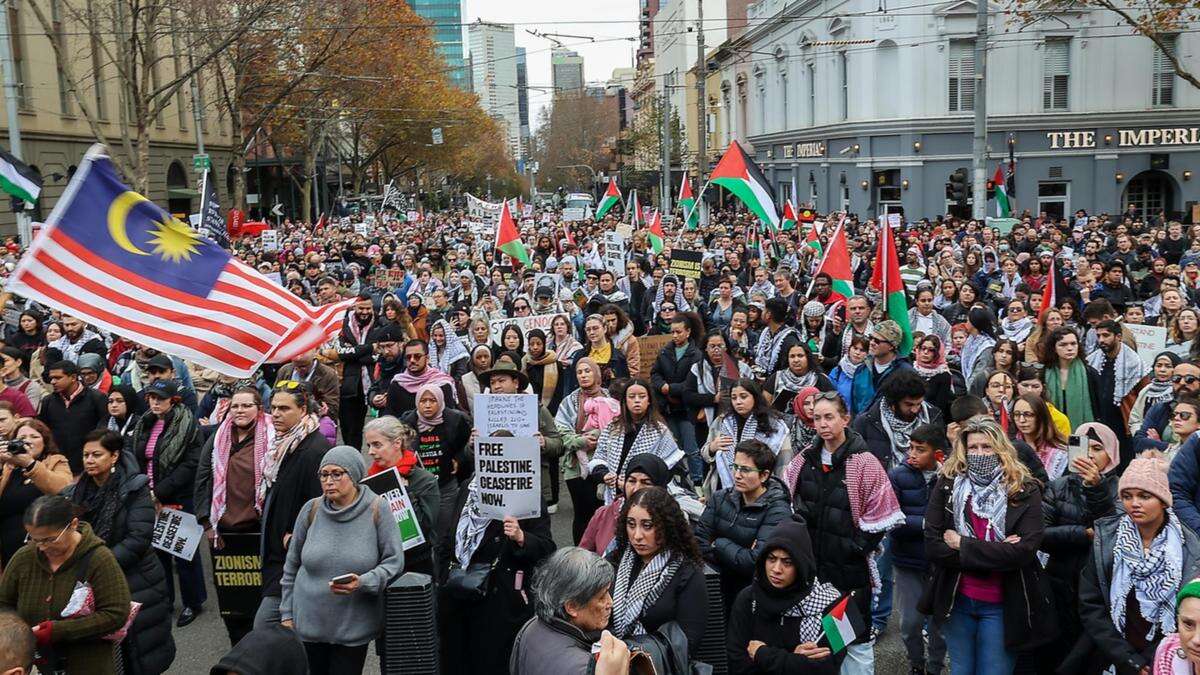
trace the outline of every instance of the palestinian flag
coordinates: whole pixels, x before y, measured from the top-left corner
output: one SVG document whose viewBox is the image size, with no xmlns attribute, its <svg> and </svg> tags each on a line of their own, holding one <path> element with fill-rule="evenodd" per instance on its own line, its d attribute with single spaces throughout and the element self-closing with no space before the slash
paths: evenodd
<svg viewBox="0 0 1200 675">
<path fill-rule="evenodd" d="M 853 594 L 848 594 L 835 603 L 821 620 L 823 632 L 830 646 L 831 651 L 836 654 L 844 650 L 861 634 L 865 633 L 866 627 L 856 603 L 853 602 Z"/>
<path fill-rule="evenodd" d="M 1042 300 L 1037 315 L 1038 320 L 1047 310 L 1057 307 L 1060 299 L 1066 297 L 1063 290 L 1066 288 L 1066 283 L 1061 277 L 1057 265 L 1056 258 L 1052 258 L 1050 268 L 1047 273 L 1045 286 L 1042 290 Z"/>
<path fill-rule="evenodd" d="M 735 139 L 711 174 L 710 181 L 725 188 L 744 203 L 766 226 L 776 230 L 780 227 L 779 218 L 771 196 L 772 192 L 769 183 L 759 168 Z"/>
<path fill-rule="evenodd" d="M 660 212 L 655 211 L 649 220 L 648 231 L 648 237 L 653 253 L 659 254 L 664 250 L 665 244 L 665 234 L 662 227 Z"/>
<path fill-rule="evenodd" d="M 823 250 L 818 235 L 819 234 L 817 224 L 812 222 L 807 229 L 807 233 L 805 239 L 805 245 L 813 248 L 818 256 L 823 254 Z"/>
<path fill-rule="evenodd" d="M 881 219 L 881 233 L 870 286 L 882 293 L 886 318 L 896 321 L 902 329 L 902 338 L 897 350 L 898 356 L 907 357 L 911 352 L 913 344 L 912 330 L 908 320 L 908 309 L 904 284 L 899 271 L 899 264 L 894 234 L 891 227 L 887 225 L 886 219 Z"/>
<path fill-rule="evenodd" d="M 594 216 L 594 220 L 599 221 L 616 205 L 621 202 L 621 194 L 616 184 L 615 176 L 612 177 L 606 191 L 597 208 Z"/>
<path fill-rule="evenodd" d="M 785 231 L 796 229 L 797 219 L 794 208 L 790 199 L 788 199 L 784 204 L 780 230 Z"/>
<path fill-rule="evenodd" d="M 509 208 L 509 203 L 506 199 L 503 203 L 500 217 L 496 230 L 495 249 L 506 254 L 515 260 L 519 260 L 524 266 L 530 266 L 531 262 L 528 252 L 521 239 Z"/>
<path fill-rule="evenodd" d="M 996 205 L 996 216 L 1000 218 L 1009 218 L 1011 211 L 1007 191 L 1007 182 L 1005 178 L 1002 164 L 1000 164 L 993 179 L 994 185 L 994 197 Z"/>
<path fill-rule="evenodd" d="M 697 228 L 699 223 L 699 212 L 695 205 L 696 201 L 693 195 L 690 185 L 690 181 L 686 173 L 683 177 L 679 194 L 677 201 L 680 208 L 685 219 L 687 230 L 693 230 Z"/>
<path fill-rule="evenodd" d="M 823 272 L 829 274 L 832 279 L 832 290 L 848 298 L 854 295 L 853 278 L 847 240 L 843 227 L 844 218 L 837 226 L 828 243 L 829 247 L 815 273 L 819 274 Z"/>
<path fill-rule="evenodd" d="M 30 167 L 9 153 L 0 150 L 0 189 L 12 196 L 20 199 L 31 204 L 35 203 L 40 193 L 43 184 L 41 176 Z"/>
</svg>

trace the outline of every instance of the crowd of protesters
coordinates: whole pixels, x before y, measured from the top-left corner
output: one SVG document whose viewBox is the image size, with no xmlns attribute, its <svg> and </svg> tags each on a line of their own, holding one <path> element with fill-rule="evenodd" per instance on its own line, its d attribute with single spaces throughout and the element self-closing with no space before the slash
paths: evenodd
<svg viewBox="0 0 1200 675">
<path fill-rule="evenodd" d="M 730 673 L 873 673 L 878 638 L 896 630 L 911 674 L 1114 673 L 1135 675 L 1200 674 L 1200 229 L 1152 213 L 1025 215 L 1004 231 L 964 218 L 906 221 L 894 230 L 907 313 L 888 312 L 872 280 L 882 224 L 836 214 L 775 233 L 742 210 L 714 207 L 707 223 L 691 230 L 668 224 L 665 248 L 614 216 L 565 224 L 554 209 L 533 209 L 518 221 L 531 265 L 496 255 L 485 216 L 450 210 L 402 224 L 382 215 L 280 225 L 276 251 L 249 237 L 232 243 L 237 257 L 318 306 L 352 298 L 339 334 L 315 350 L 242 379 L 228 377 L 18 297 L 9 298 L 0 376 L 0 671 L 162 674 L 177 661 L 172 633 L 219 608 L 232 648 L 198 656 L 217 673 L 359 673 L 384 624 L 382 595 L 404 573 L 426 574 L 437 588 L 438 657 L 443 673 L 626 673 L 648 658 L 663 673 L 688 673 L 706 640 L 719 641 Z M 535 395 L 542 474 L 540 516 L 497 520 L 484 516 L 474 457 L 475 394 Z M 205 552 L 187 560 L 150 545 L 164 507 L 194 514 L 215 554 L 236 537 L 256 537 L 262 577 L 248 612 L 207 596 Z M 360 481 L 395 468 L 407 488 L 426 542 L 405 550 L 387 500 Z M 845 279 L 817 271 L 839 225 L 850 245 Z M 846 600 L 863 622 L 844 646 L 831 637 L 827 615 Z M 570 541 L 555 540 L 550 523 L 566 520 Z M 620 256 L 608 251 L 613 231 L 623 239 Z M 22 251 L 13 243 L 2 254 L 14 264 Z M 724 635 L 708 634 L 719 612 Z"/>
</svg>

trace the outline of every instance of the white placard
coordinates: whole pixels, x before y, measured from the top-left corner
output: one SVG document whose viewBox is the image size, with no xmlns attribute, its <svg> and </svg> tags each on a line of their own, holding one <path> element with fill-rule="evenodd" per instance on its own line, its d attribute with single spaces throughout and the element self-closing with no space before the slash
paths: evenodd
<svg viewBox="0 0 1200 675">
<path fill-rule="evenodd" d="M 339 218 L 339 225 L 342 227 L 346 227 L 351 225 L 351 218 L 347 216 Z"/>
<path fill-rule="evenodd" d="M 279 251 L 279 242 L 277 230 L 271 229 L 261 231 L 261 244 L 264 251 Z"/>
<path fill-rule="evenodd" d="M 603 258 L 606 269 L 610 271 L 617 277 L 624 276 L 625 270 L 624 271 L 626 254 L 624 241 L 621 235 L 613 231 L 604 233 L 605 251 Z"/>
<path fill-rule="evenodd" d="M 582 207 L 572 207 L 563 209 L 562 214 L 562 219 L 565 221 L 580 221 L 585 219 L 585 209 Z"/>
<path fill-rule="evenodd" d="M 1136 342 L 1138 354 L 1145 365 L 1149 368 L 1153 366 L 1153 361 L 1158 354 L 1165 350 L 1167 327 L 1121 323 L 1130 330 Z"/>
<path fill-rule="evenodd" d="M 521 519 L 541 516 L 541 462 L 539 446 L 535 439 L 528 437 L 478 437 L 475 444 L 476 478 L 480 493 L 480 515 L 499 520 L 509 516 Z"/>
<path fill-rule="evenodd" d="M 901 215 L 898 213 L 888 213 L 887 216 L 887 220 L 889 227 L 898 229 L 901 225 Z"/>
<path fill-rule="evenodd" d="M 355 232 L 356 234 L 364 237 L 369 236 L 370 232 L 369 225 L 365 223 L 356 223 L 355 226 Z"/>
<path fill-rule="evenodd" d="M 480 436 L 490 436 L 499 431 L 507 431 L 518 437 L 531 437 L 538 432 L 538 400 L 535 394 L 475 394 L 473 406 L 476 428 Z"/>
<path fill-rule="evenodd" d="M 523 204 L 522 207 L 522 217 L 527 218 L 532 218 L 533 214 L 534 208 L 532 204 Z"/>
<path fill-rule="evenodd" d="M 551 325 L 554 318 L 558 316 L 570 319 L 565 313 L 557 313 L 493 320 L 489 322 L 490 338 L 493 343 L 500 344 L 502 330 L 508 325 L 515 324 L 521 330 L 524 338 L 528 341 L 528 333 L 535 328 L 541 329 L 546 334 L 548 339 L 552 333 Z M 559 299 L 556 289 L 555 302 Z"/>
<path fill-rule="evenodd" d="M 153 547 L 185 560 L 191 561 L 204 534 L 203 528 L 198 523 L 195 515 L 171 508 L 162 508 L 156 520 L 151 541 Z"/>
</svg>

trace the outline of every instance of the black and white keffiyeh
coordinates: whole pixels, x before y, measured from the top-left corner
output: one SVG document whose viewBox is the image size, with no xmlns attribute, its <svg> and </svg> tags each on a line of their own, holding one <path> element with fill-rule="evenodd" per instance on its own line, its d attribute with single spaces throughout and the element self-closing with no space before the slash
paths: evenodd
<svg viewBox="0 0 1200 675">
<path fill-rule="evenodd" d="M 1135 351 L 1126 344 L 1119 342 L 1119 350 L 1113 365 L 1114 378 L 1113 403 L 1119 405 L 1124 397 L 1140 381 L 1146 370 L 1146 366 Z M 1096 349 L 1087 356 L 1087 363 L 1098 372 L 1102 371 L 1106 362 L 1107 356 L 1102 349 Z"/>
<path fill-rule="evenodd" d="M 831 584 L 817 581 L 813 586 L 808 594 L 797 604 L 785 612 L 783 616 L 791 618 L 801 618 L 799 629 L 801 642 L 816 642 L 823 632 L 822 619 L 827 608 L 841 598 L 842 594 Z"/>
<path fill-rule="evenodd" d="M 782 346 L 789 335 L 798 335 L 793 327 L 784 326 L 772 336 L 769 329 L 763 329 L 756 349 L 755 364 L 768 375 L 774 371 Z"/>
<path fill-rule="evenodd" d="M 773 429 L 760 429 L 757 416 L 752 414 L 747 417 L 739 434 L 738 427 L 738 414 L 730 412 L 724 415 L 720 421 L 720 434 L 732 438 L 735 442 L 727 449 L 714 454 L 714 462 L 721 488 L 733 487 L 734 481 L 732 468 L 737 445 L 744 440 L 754 439 L 763 443 L 778 456 L 782 446 L 788 439 L 790 431 L 781 419 L 772 419 Z"/>
<path fill-rule="evenodd" d="M 625 432 L 619 421 L 611 423 L 601 431 L 593 457 L 587 464 L 588 473 L 604 466 L 608 471 L 620 475 L 631 458 L 641 454 L 653 454 L 661 458 L 670 469 L 685 457 L 670 430 L 663 424 L 648 422 L 641 425 L 628 452 L 622 457 Z M 605 504 L 611 504 L 615 495 L 613 488 L 605 487 Z"/>
<path fill-rule="evenodd" d="M 1153 540 L 1149 550 L 1144 549 L 1136 526 L 1128 515 L 1123 515 L 1118 522 L 1113 551 L 1113 566 L 1110 593 L 1110 615 L 1117 631 L 1123 631 L 1125 626 L 1127 599 L 1130 590 L 1134 591 L 1140 613 L 1152 626 L 1146 639 L 1153 639 L 1156 628 L 1163 634 L 1175 632 L 1175 595 L 1181 583 L 1183 562 L 1182 557 L 1183 546 L 1181 526 L 1172 509 L 1168 508 L 1166 525 Z"/>
<path fill-rule="evenodd" d="M 910 434 L 920 425 L 929 423 L 930 417 L 929 403 L 922 402 L 920 410 L 913 420 L 908 422 L 903 422 L 896 416 L 892 408 L 884 399 L 880 405 L 881 420 L 886 434 L 891 442 L 894 466 L 904 464 L 910 444 Z"/>
<path fill-rule="evenodd" d="M 966 514 L 968 502 L 973 513 L 989 523 L 983 541 L 1002 541 L 1005 537 L 1008 494 L 1002 476 L 1002 471 L 998 465 L 993 471 L 991 480 L 982 486 L 965 474 L 955 477 L 952 494 L 955 530 L 961 536 L 979 540 Z"/>
<path fill-rule="evenodd" d="M 465 569 L 469 565 L 471 558 L 481 542 L 491 519 L 480 514 L 480 491 L 478 487 L 478 478 L 474 477 L 468 485 L 468 494 L 456 528 L 455 551 L 455 557 L 461 567 Z"/>
<path fill-rule="evenodd" d="M 1034 321 L 1027 316 L 1020 319 L 1013 321 L 1006 318 L 1000 322 L 1000 327 L 1004 338 L 1012 341 L 1018 344 L 1025 342 L 1034 327 Z"/>
<path fill-rule="evenodd" d="M 623 639 L 635 635 L 641 635 L 647 633 L 641 621 L 644 611 L 655 603 L 680 566 L 681 558 L 666 551 L 661 552 L 642 568 L 635 580 L 631 580 L 636 553 L 628 546 L 621 556 L 617 570 L 613 594 L 612 616 L 613 634 Z"/>
<path fill-rule="evenodd" d="M 440 348 L 436 344 L 431 337 L 428 343 L 429 357 L 429 364 L 438 370 L 447 374 L 451 373 L 451 365 L 464 358 L 469 358 L 470 354 L 462 338 L 456 334 L 450 324 L 445 320 L 439 320 L 433 328 L 441 327 L 445 336 L 445 346 Z"/>
<path fill-rule="evenodd" d="M 789 391 L 797 393 L 803 389 L 809 387 L 815 387 L 817 382 L 817 375 L 816 371 L 810 368 L 804 375 L 795 375 L 789 367 L 776 372 L 776 396 L 781 391 Z"/>
</svg>

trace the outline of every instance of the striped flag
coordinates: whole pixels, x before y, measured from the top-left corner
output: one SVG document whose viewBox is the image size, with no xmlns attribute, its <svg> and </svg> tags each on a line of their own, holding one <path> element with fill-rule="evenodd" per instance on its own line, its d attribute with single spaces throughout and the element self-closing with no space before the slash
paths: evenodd
<svg viewBox="0 0 1200 675">
<path fill-rule="evenodd" d="M 830 646 L 831 651 L 835 654 L 840 652 L 853 643 L 856 638 L 865 631 L 865 624 L 856 603 L 852 602 L 853 594 L 848 594 L 835 603 L 821 621 L 824 634 Z"/>
<path fill-rule="evenodd" d="M 897 345 L 897 353 L 906 358 L 911 353 L 913 344 L 912 330 L 908 318 L 908 309 L 904 283 L 899 271 L 899 263 L 894 232 L 885 219 L 881 219 L 881 228 L 874 271 L 869 285 L 881 293 L 883 300 L 885 317 L 894 320 L 901 327 L 902 333 L 901 345 Z"/>
<path fill-rule="evenodd" d="M 993 180 L 996 206 L 996 217 L 1003 218 L 1009 218 L 1011 212 L 1007 192 L 1007 182 L 1005 178 L 1002 164 L 999 164 Z"/>
<path fill-rule="evenodd" d="M 735 139 L 711 174 L 709 181 L 725 188 L 745 204 L 748 209 L 757 216 L 764 225 L 777 230 L 780 224 L 769 183 L 760 169 Z"/>
<path fill-rule="evenodd" d="M 1047 274 L 1045 286 L 1042 290 L 1042 300 L 1036 317 L 1040 319 L 1045 312 L 1052 308 L 1057 307 L 1061 298 L 1064 297 L 1062 288 L 1065 288 L 1065 282 L 1061 277 L 1056 258 L 1052 258 Z"/>
<path fill-rule="evenodd" d="M 261 363 L 286 361 L 323 343 L 339 331 L 352 299 L 315 308 L 288 292 L 122 183 L 102 145 L 90 149 L 39 235 L 11 276 L 7 289 L 38 301 L 140 343 L 234 377 L 248 377 Z"/>
<path fill-rule="evenodd" d="M 12 196 L 32 204 L 37 200 L 43 184 L 41 176 L 30 167 L 9 153 L 0 150 L 0 189 Z"/>
</svg>

